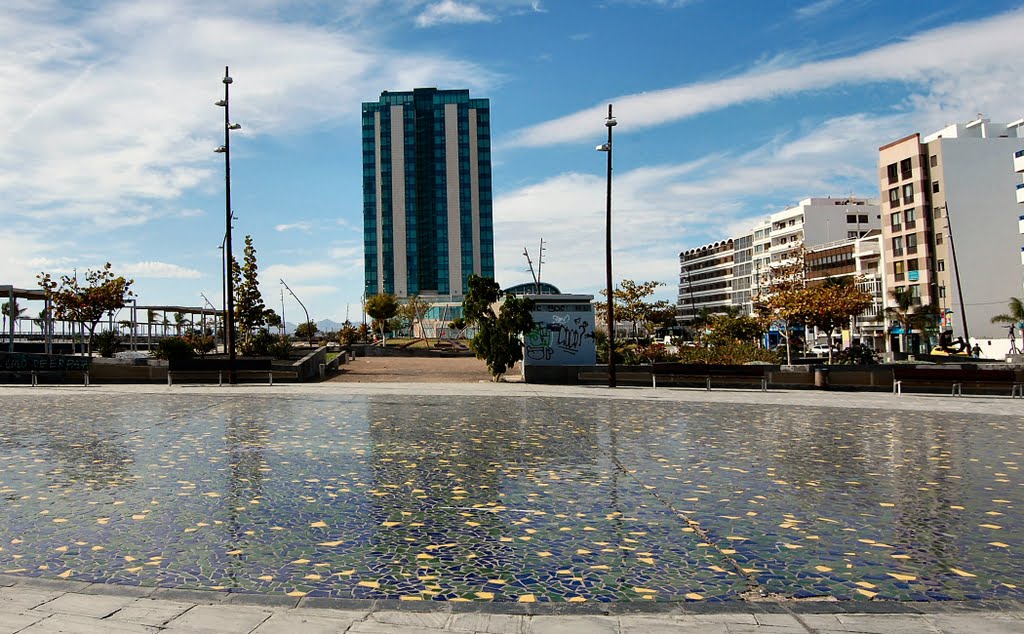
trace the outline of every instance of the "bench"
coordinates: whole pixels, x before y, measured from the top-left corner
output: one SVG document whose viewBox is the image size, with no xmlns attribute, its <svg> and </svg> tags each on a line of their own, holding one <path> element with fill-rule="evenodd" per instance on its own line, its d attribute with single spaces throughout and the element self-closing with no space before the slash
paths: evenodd
<svg viewBox="0 0 1024 634">
<path fill-rule="evenodd" d="M 741 386 L 759 386 L 762 391 L 767 391 L 767 380 L 766 369 L 772 366 L 754 365 L 730 365 L 690 364 L 668 362 L 652 364 L 652 387 L 657 388 L 659 384 L 703 383 L 707 390 L 711 390 L 713 383 Z"/>
<path fill-rule="evenodd" d="M 0 356 L 0 375 L 16 378 L 28 377 L 32 386 L 37 386 L 41 377 L 55 378 L 63 383 L 68 372 L 81 372 L 83 377 L 83 385 L 89 387 L 89 370 L 91 362 L 90 357 L 25 353 L 12 353 L 2 352 Z"/>
<path fill-rule="evenodd" d="M 228 373 L 230 364 L 229 360 L 225 358 L 206 359 L 202 358 L 191 358 L 187 359 L 170 359 L 168 365 L 167 382 L 170 387 L 173 383 L 174 378 L 190 377 L 209 378 L 216 376 L 218 380 L 218 385 L 223 385 L 224 377 Z M 235 358 L 233 369 L 236 379 L 242 376 L 267 376 L 270 385 L 273 385 L 274 373 L 272 366 L 272 358 L 249 358 L 239 359 Z"/>
<path fill-rule="evenodd" d="M 649 371 L 625 371 L 617 368 L 616 373 L 616 385 L 622 384 L 641 385 L 645 386 L 649 384 L 651 375 Z M 608 368 L 596 369 L 591 370 L 585 370 L 577 372 L 577 382 L 581 384 L 586 384 L 607 385 L 608 381 Z"/>
<path fill-rule="evenodd" d="M 963 368 L 936 368 L 902 367 L 893 367 L 893 394 L 902 394 L 903 388 L 915 386 L 949 389 L 952 396 L 962 396 L 964 384 L 976 390 L 996 390 L 1010 388 L 1012 398 L 1024 397 L 1024 383 L 1014 370 Z"/>
</svg>

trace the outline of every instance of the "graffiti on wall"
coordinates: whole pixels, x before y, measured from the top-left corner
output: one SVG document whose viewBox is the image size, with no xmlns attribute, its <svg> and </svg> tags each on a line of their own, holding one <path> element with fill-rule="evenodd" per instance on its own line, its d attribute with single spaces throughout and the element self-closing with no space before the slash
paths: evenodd
<svg viewBox="0 0 1024 634">
<path fill-rule="evenodd" d="M 596 346 L 591 312 L 562 312 L 534 311 L 534 328 L 527 336 L 525 344 L 525 362 L 529 364 L 544 365 L 587 365 L 596 363 Z"/>
</svg>

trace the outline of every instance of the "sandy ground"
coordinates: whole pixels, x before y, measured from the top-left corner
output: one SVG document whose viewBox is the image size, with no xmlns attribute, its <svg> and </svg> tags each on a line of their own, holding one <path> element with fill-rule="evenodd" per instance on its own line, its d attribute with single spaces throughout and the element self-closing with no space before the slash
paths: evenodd
<svg viewBox="0 0 1024 634">
<path fill-rule="evenodd" d="M 490 375 L 484 362 L 474 357 L 436 357 L 360 357 L 342 366 L 340 373 L 329 379 L 329 382 L 407 382 L 454 383 L 474 383 L 490 381 Z"/>
</svg>

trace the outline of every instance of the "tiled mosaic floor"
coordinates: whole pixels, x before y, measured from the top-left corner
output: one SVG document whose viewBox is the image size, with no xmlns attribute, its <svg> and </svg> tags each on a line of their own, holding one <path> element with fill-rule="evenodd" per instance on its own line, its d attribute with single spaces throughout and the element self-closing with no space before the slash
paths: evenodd
<svg viewBox="0 0 1024 634">
<path fill-rule="evenodd" d="M 282 397 L 150 396 L 140 403 L 102 395 L 77 395 L 57 401 L 5 395 L 0 423 L 0 572 L 117 583 L 317 596 L 418 600 L 545 601 L 723 600 L 749 593 L 910 600 L 1024 597 L 1020 471 L 1024 426 L 1019 419 L 923 413 L 531 398 L 343 397 L 309 401 Z"/>
</svg>

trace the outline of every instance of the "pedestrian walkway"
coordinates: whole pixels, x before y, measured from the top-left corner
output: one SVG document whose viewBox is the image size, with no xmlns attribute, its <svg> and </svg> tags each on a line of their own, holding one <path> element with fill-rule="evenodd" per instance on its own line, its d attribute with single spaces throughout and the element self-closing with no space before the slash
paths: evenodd
<svg viewBox="0 0 1024 634">
<path fill-rule="evenodd" d="M 158 632 L 209 634 L 438 634 L 443 632 L 502 634 L 657 634 L 680 633 L 707 634 L 826 634 L 855 632 L 885 634 L 1019 634 L 1024 631 L 1024 604 L 1017 602 L 864 603 L 786 602 L 671 604 L 611 604 L 587 606 L 525 606 L 513 604 L 441 603 L 399 605 L 393 602 L 276 597 L 106 585 L 0 576 L 0 632 L 7 634 L 104 633 L 135 634 Z"/>
</svg>

